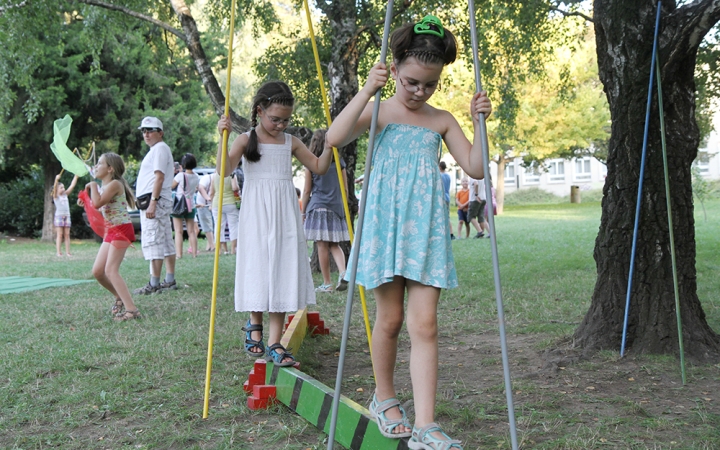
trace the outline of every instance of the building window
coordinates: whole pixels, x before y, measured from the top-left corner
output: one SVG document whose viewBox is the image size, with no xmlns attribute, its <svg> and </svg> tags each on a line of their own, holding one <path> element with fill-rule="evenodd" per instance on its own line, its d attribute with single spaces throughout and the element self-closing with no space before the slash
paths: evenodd
<svg viewBox="0 0 720 450">
<path fill-rule="evenodd" d="M 523 184 L 527 185 L 534 184 L 540 184 L 540 176 L 541 174 L 538 167 L 537 163 L 533 162 L 530 166 L 525 168 L 523 175 Z"/>
<path fill-rule="evenodd" d="M 564 166 L 565 162 L 562 160 L 555 160 L 549 162 L 548 167 L 548 171 L 549 177 L 548 181 L 551 183 L 561 183 L 565 181 L 565 170 Z"/>
<path fill-rule="evenodd" d="M 516 171 L 514 161 L 506 164 L 504 171 L 504 184 L 507 186 L 515 186 L 516 182 Z"/>
<path fill-rule="evenodd" d="M 575 161 L 575 166 L 574 181 L 591 181 L 591 157 L 586 157 L 584 158 L 577 158 Z"/>
</svg>

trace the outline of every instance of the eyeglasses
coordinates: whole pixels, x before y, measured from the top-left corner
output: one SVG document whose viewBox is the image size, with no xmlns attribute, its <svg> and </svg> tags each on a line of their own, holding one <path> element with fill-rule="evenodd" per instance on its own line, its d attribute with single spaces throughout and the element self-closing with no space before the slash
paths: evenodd
<svg viewBox="0 0 720 450">
<path fill-rule="evenodd" d="M 265 113 L 265 117 L 267 117 L 271 122 L 274 126 L 281 125 L 285 127 L 289 126 L 291 122 L 291 118 L 284 119 L 278 118 L 280 117 L 270 116 L 266 114 Z M 265 108 L 260 108 L 265 112 L 266 112 Z"/>
<path fill-rule="evenodd" d="M 158 128 L 142 128 L 141 131 L 142 134 L 148 134 L 153 132 L 157 132 L 162 131 Z"/>
<path fill-rule="evenodd" d="M 441 85 L 439 81 L 435 84 L 430 86 L 426 85 L 427 86 L 422 87 L 416 82 L 409 82 L 406 84 L 402 79 L 398 71 L 398 78 L 401 84 L 407 92 L 414 94 L 422 90 L 423 94 L 431 94 L 437 90 L 441 90 Z"/>
</svg>

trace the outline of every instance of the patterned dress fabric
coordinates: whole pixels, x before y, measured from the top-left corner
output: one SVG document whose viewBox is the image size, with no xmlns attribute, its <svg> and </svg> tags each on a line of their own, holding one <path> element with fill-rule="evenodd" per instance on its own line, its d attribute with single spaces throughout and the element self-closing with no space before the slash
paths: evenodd
<svg viewBox="0 0 720 450">
<path fill-rule="evenodd" d="M 358 283 L 370 289 L 391 281 L 395 275 L 427 285 L 440 288 L 454 288 L 458 285 L 450 239 L 450 226 L 438 162 L 442 137 L 434 131 L 413 125 L 389 124 L 376 139 L 372 169 L 368 183 L 367 197 L 356 279 Z M 357 247 L 353 246 L 350 258 L 350 264 Z M 353 268 L 349 267 L 347 279 Z"/>
<path fill-rule="evenodd" d="M 295 188 L 292 179 L 292 141 L 290 135 L 285 134 L 285 144 L 259 144 L 260 162 L 248 162 L 243 156 L 244 181 L 239 219 L 235 287 L 235 311 L 294 312 L 316 302 L 308 254 Z"/>
</svg>

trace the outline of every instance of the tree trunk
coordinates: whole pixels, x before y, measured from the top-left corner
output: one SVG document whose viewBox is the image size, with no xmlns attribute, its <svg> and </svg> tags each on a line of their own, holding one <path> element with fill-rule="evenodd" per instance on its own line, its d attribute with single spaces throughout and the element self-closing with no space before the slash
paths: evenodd
<svg viewBox="0 0 720 450">
<path fill-rule="evenodd" d="M 41 240 L 45 242 L 52 242 L 55 237 L 53 221 L 54 217 L 54 205 L 52 193 L 52 190 L 57 172 L 54 167 L 44 167 L 43 173 L 44 181 L 44 210 L 43 219 Z"/>
<path fill-rule="evenodd" d="M 596 240 L 594 255 L 598 274 L 590 308 L 575 334 L 576 343 L 589 351 L 604 349 L 619 350 L 621 343 L 639 178 L 656 6 L 647 0 L 596 0 L 594 6 L 599 72 L 610 106 L 612 122 L 600 230 Z M 707 30 L 719 19 L 707 18 L 708 12 L 718 15 L 720 2 L 707 0 L 678 9 L 674 5 L 664 5 L 659 42 L 671 196 L 684 346 L 689 357 L 698 361 L 716 361 L 720 356 L 720 338 L 708 326 L 696 290 L 694 212 L 690 168 L 697 152 L 699 133 L 694 117 L 694 71 L 697 48 Z M 679 354 L 662 155 L 657 95 L 653 95 L 641 208 L 628 322 L 626 346 L 634 353 Z M 703 13 L 710 23 L 699 20 Z"/>
<path fill-rule="evenodd" d="M 502 214 L 504 208 L 505 172 L 506 160 L 502 154 L 501 154 L 496 161 L 497 165 L 497 173 L 495 185 L 496 191 L 496 204 L 497 214 Z"/>
</svg>

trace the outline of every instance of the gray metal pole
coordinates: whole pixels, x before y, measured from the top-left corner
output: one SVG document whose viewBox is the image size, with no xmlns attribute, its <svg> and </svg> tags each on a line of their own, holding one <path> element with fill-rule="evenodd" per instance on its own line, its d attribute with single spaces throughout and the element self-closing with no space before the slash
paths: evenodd
<svg viewBox="0 0 720 450">
<path fill-rule="evenodd" d="M 372 158 L 381 98 L 381 89 L 375 95 L 375 99 L 368 140 L 363 186 L 359 208 L 357 227 L 355 236 L 353 257 L 351 263 L 351 267 L 343 329 L 336 381 L 331 413 L 331 418 L 328 445 L 328 449 L 332 450 L 334 444 L 341 388 L 352 310 L 360 245 L 363 229 L 363 225 Z M 393 9 L 393 0 L 388 0 L 384 26 L 383 39 L 381 49 L 380 62 L 385 63 L 387 52 L 389 35 Z"/>
<path fill-rule="evenodd" d="M 513 450 L 518 450 L 518 445 L 509 364 L 505 328 L 504 314 L 497 245 L 497 237 L 494 219 L 494 212 L 492 202 L 492 185 L 487 180 L 490 174 L 489 161 L 489 147 L 484 113 L 479 115 L 479 131 L 481 138 L 484 172 L 486 180 L 485 185 L 486 199 L 488 211 L 488 221 L 491 241 L 492 257 L 494 280 L 501 346 L 504 376 L 511 440 Z M 476 87 L 476 92 L 480 92 L 482 88 L 479 62 L 474 0 L 469 0 L 469 12 Z"/>
</svg>

